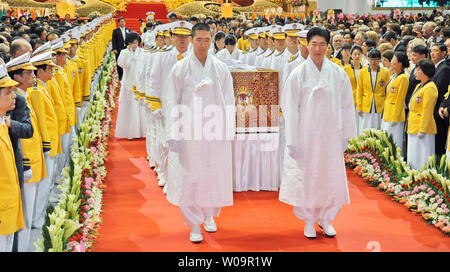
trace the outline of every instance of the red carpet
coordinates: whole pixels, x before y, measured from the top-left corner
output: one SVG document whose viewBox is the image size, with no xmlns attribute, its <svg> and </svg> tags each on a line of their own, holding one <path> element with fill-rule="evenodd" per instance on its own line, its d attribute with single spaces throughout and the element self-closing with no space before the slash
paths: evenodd
<svg viewBox="0 0 450 272">
<path fill-rule="evenodd" d="M 167 10 L 164 3 L 154 2 L 156 3 L 142 3 L 132 2 L 127 5 L 127 12 L 118 12 L 117 18 L 124 17 L 126 21 L 126 26 L 132 30 L 140 33 L 141 22 L 140 24 L 139 19 L 146 21 L 147 16 L 146 14 L 149 10 L 155 12 L 155 20 L 160 20 L 164 23 L 168 22 L 167 15 Z"/>
<path fill-rule="evenodd" d="M 216 220 L 218 227 L 218 233 L 204 233 L 204 241 L 200 244 L 194 244 L 189 241 L 189 228 L 185 226 L 179 209 L 168 202 L 157 183 L 155 173 L 149 168 L 146 159 L 145 140 L 136 140 L 132 141 L 112 139 L 110 145 L 110 153 L 107 165 L 108 174 L 106 182 L 107 187 L 104 194 L 104 224 L 99 231 L 100 235 L 93 250 L 99 252 L 178 252 L 182 251 L 193 252 L 212 252 L 229 251 L 233 252 L 274 251 L 314 252 L 325 251 L 366 252 L 376 250 L 388 252 L 397 251 L 450 251 L 450 239 L 446 237 L 436 228 L 427 224 L 400 204 L 393 201 L 375 188 L 369 186 L 359 177 L 348 171 L 351 204 L 343 207 L 333 224 L 338 234 L 334 239 L 325 237 L 317 226 L 318 239 L 310 240 L 303 236 L 303 223 L 294 216 L 291 206 L 279 202 L 277 192 L 246 192 L 234 194 L 234 206 L 223 208 L 220 217 Z"/>
</svg>

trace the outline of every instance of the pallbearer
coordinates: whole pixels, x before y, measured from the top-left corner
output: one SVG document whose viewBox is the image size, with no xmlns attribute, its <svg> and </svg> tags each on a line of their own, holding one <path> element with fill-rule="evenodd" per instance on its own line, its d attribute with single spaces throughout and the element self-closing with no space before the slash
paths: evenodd
<svg viewBox="0 0 450 272">
<path fill-rule="evenodd" d="M 291 76 L 287 79 L 281 99 L 281 106 L 284 113 L 286 128 L 286 151 L 279 198 L 281 201 L 294 206 L 294 215 L 305 222 L 304 235 L 309 238 L 316 238 L 315 222 L 322 226 L 325 235 L 333 237 L 337 233 L 329 222 L 334 220 L 342 205 L 349 204 L 349 197 L 343 152 L 347 149 L 347 140 L 356 136 L 356 123 L 352 91 L 350 81 L 344 70 L 327 59 L 325 55 L 330 39 L 328 31 L 322 28 L 315 27 L 308 31 L 307 38 L 309 56 L 306 61 L 292 71 Z"/>
<path fill-rule="evenodd" d="M 169 147 L 169 166 L 167 188 L 167 200 L 180 208 L 186 225 L 191 228 L 190 238 L 191 242 L 201 242 L 203 239 L 200 225 L 204 222 L 204 227 L 207 232 L 214 232 L 218 229 L 212 216 L 218 216 L 222 207 L 233 205 L 231 140 L 234 136 L 235 126 L 235 112 L 233 82 L 230 72 L 225 64 L 208 54 L 209 45 L 212 37 L 209 26 L 203 23 L 198 23 L 192 29 L 193 52 L 174 65 L 167 78 L 167 85 L 162 96 L 162 104 L 166 120 L 165 124 L 166 136 Z"/>
</svg>

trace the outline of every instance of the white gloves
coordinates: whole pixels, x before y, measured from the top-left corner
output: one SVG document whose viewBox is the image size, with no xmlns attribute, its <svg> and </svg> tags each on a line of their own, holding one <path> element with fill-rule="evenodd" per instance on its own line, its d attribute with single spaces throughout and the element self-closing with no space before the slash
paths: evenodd
<svg viewBox="0 0 450 272">
<path fill-rule="evenodd" d="M 289 156 L 290 156 L 294 159 L 298 159 L 300 155 L 300 154 L 299 150 L 297 146 L 293 146 L 289 145 L 290 146 L 287 146 L 289 154 Z"/>
<path fill-rule="evenodd" d="M 155 117 L 156 118 L 160 119 L 162 116 L 162 109 L 160 108 L 158 109 L 157 109 L 152 112 Z"/>
<path fill-rule="evenodd" d="M 31 179 L 32 177 L 32 169 L 30 169 L 25 171 L 24 172 L 24 181 L 27 181 Z"/>
<path fill-rule="evenodd" d="M 180 141 L 176 140 L 169 140 L 167 141 L 169 148 L 169 150 L 173 152 L 178 152 L 180 147 Z"/>
</svg>

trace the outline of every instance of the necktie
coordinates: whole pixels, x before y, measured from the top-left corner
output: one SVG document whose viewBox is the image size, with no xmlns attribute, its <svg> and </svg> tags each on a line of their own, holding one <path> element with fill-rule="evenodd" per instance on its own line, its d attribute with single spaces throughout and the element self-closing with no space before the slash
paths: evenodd
<svg viewBox="0 0 450 272">
<path fill-rule="evenodd" d="M 178 61 L 179 60 L 183 59 L 183 55 L 182 54 L 178 54 L 177 57 Z"/>
</svg>

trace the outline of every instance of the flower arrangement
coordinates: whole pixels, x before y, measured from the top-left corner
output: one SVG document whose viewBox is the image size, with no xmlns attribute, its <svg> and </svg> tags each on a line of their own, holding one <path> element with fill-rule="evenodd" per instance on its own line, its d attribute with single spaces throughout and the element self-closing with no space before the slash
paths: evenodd
<svg viewBox="0 0 450 272">
<path fill-rule="evenodd" d="M 111 51 L 102 70 L 98 84 L 94 90 L 93 98 L 86 114 L 85 120 L 81 125 L 71 149 L 71 157 L 69 165 L 63 169 L 63 177 L 58 188 L 61 192 L 58 204 L 54 208 L 49 207 L 45 224 L 42 229 L 43 238 L 35 243 L 37 251 L 54 252 L 70 251 L 81 252 L 87 251 L 92 247 L 97 235 L 97 230 L 101 224 L 102 198 L 104 186 L 103 181 L 106 176 L 105 161 L 108 154 L 107 149 L 108 140 L 112 126 L 112 112 L 115 107 L 115 99 L 118 89 L 118 76 L 116 72 L 114 55 Z"/>
<path fill-rule="evenodd" d="M 401 155 L 401 150 L 395 145 L 391 136 L 388 137 L 385 131 L 369 129 L 357 138 L 349 140 L 349 145 L 345 155 L 345 159 L 346 165 L 359 175 L 367 182 L 378 189 L 383 191 L 394 200 L 401 203 L 414 213 L 421 215 L 424 220 L 438 228 L 446 235 L 450 236 L 450 213 L 449 211 L 450 203 L 449 193 L 450 189 L 450 160 L 448 160 L 446 155 L 442 156 L 437 164 L 436 156 L 429 157 L 428 162 L 428 166 L 424 164 L 421 170 L 413 169 L 406 163 Z"/>
</svg>

